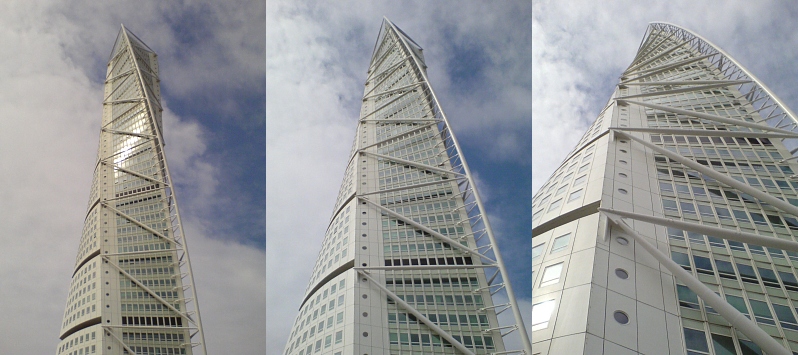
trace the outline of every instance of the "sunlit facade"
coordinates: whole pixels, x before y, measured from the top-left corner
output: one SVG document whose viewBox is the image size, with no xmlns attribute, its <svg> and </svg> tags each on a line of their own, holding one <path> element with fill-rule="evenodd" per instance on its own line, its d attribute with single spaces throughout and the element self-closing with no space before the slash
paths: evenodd
<svg viewBox="0 0 798 355">
<path fill-rule="evenodd" d="M 122 354 L 205 354 L 205 346 L 188 255 L 173 188 L 163 150 L 163 142 L 157 56 L 151 49 L 123 26 L 116 39 L 108 66 L 104 90 L 103 111 L 98 152 L 86 215 L 61 328 L 56 355 Z"/>
<path fill-rule="evenodd" d="M 609 102 L 572 152 L 533 198 L 533 349 L 536 354 L 772 354 L 798 354 L 798 243 L 794 242 L 798 231 L 798 167 L 793 156 L 798 130 L 794 115 L 767 87 L 725 52 L 693 32 L 667 23 L 650 24 L 635 58 L 622 76 Z"/>
<path fill-rule="evenodd" d="M 360 118 L 343 181 L 317 261 L 285 347 L 285 354 L 299 355 L 324 354 L 488 354 L 506 352 L 504 335 L 527 338 L 521 321 L 505 326 L 498 323 L 497 312 L 505 311 L 520 316 L 480 200 L 457 142 L 427 80 L 422 48 L 386 18 L 379 33 L 367 75 Z M 495 304 L 492 295 L 497 293 L 507 295 L 503 304 Z"/>
</svg>

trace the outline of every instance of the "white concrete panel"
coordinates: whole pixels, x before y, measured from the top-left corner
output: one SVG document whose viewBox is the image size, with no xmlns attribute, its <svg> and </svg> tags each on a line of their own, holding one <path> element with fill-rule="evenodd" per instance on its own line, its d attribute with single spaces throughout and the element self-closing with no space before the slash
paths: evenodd
<svg viewBox="0 0 798 355">
<path fill-rule="evenodd" d="M 590 292 L 590 284 L 564 289 L 560 301 L 560 306 L 556 316 L 556 322 L 553 334 L 553 337 L 560 337 L 573 334 L 585 332 L 587 323 Z"/>
<path fill-rule="evenodd" d="M 636 302 L 631 298 L 621 294 L 608 290 L 607 293 L 607 304 L 605 314 L 605 339 L 609 341 L 630 349 L 637 350 L 637 328 L 638 318 L 636 310 Z M 614 313 L 617 311 L 623 311 L 628 317 L 628 324 L 621 324 L 614 319 Z M 605 342 L 605 353 L 607 350 Z"/>
<path fill-rule="evenodd" d="M 657 270 L 641 264 L 636 264 L 635 270 L 636 288 L 637 300 L 660 310 L 664 310 L 664 306 L 661 279 L 661 273 Z"/>
<path fill-rule="evenodd" d="M 597 285 L 607 288 L 607 273 L 609 266 L 609 252 L 596 248 L 595 250 L 593 263 L 592 282 Z"/>
<path fill-rule="evenodd" d="M 664 306 L 665 311 L 674 314 L 679 314 L 678 307 L 676 292 L 676 287 L 672 275 L 665 274 L 661 274 L 662 291 Z"/>
<path fill-rule="evenodd" d="M 635 299 L 636 296 L 635 265 L 634 261 L 624 258 L 614 254 L 610 254 L 609 259 L 609 264 L 607 280 L 607 289 Z M 616 275 L 616 269 L 621 269 L 628 273 L 628 279 L 622 279 Z"/>
<path fill-rule="evenodd" d="M 584 354 L 585 338 L 585 333 L 579 333 L 552 339 L 549 351 L 550 354 Z"/>
<path fill-rule="evenodd" d="M 549 354 L 549 348 L 551 341 L 552 340 L 543 340 L 538 342 L 534 342 L 536 337 L 534 332 L 531 341 L 533 342 L 532 346 L 532 350 L 534 355 L 545 355 Z"/>
<path fill-rule="evenodd" d="M 602 355 L 604 352 L 604 340 L 592 334 L 587 333 L 585 337 L 585 341 L 584 354 L 587 355 Z"/>
<path fill-rule="evenodd" d="M 578 220 L 578 224 L 576 230 L 573 242 L 573 252 L 594 247 L 597 242 L 597 231 L 599 218 L 599 214 L 598 213 L 584 217 Z"/>
<path fill-rule="evenodd" d="M 639 353 L 607 340 L 605 340 L 604 345 L 604 354 L 611 355 L 609 354 L 616 355 L 638 355 Z"/>
<path fill-rule="evenodd" d="M 605 326 L 606 292 L 607 294 L 606 288 L 601 287 L 594 284 L 590 291 L 590 300 L 588 312 L 587 330 L 591 334 L 603 339 L 605 332 Z"/>
<path fill-rule="evenodd" d="M 668 342 L 669 346 L 669 355 L 685 355 L 684 345 L 683 338 L 683 333 L 679 317 L 675 315 L 666 313 L 667 335 Z"/>
<path fill-rule="evenodd" d="M 572 254 L 566 277 L 564 286 L 566 289 L 577 286 L 591 283 L 593 272 L 592 267 L 594 262 L 595 250 L 597 249 L 587 249 Z"/>
<path fill-rule="evenodd" d="M 637 303 L 637 311 L 638 319 L 645 320 L 638 322 L 638 334 L 639 352 L 645 354 L 668 354 L 668 344 L 667 337 L 663 336 L 667 332 L 666 321 L 666 314 L 663 310 L 657 309 L 640 302 Z"/>
</svg>

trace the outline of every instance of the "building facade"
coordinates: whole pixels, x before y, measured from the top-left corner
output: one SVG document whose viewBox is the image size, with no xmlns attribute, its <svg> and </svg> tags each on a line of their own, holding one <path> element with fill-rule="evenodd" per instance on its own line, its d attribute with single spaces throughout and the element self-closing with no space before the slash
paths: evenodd
<svg viewBox="0 0 798 355">
<path fill-rule="evenodd" d="M 177 207 L 177 202 L 164 153 L 157 55 L 132 33 L 122 26 L 111 53 L 104 89 L 103 113 L 98 152 L 83 231 L 77 255 L 56 353 L 60 355 L 120 354 L 205 354 L 205 344 L 187 248 Z"/>
<path fill-rule="evenodd" d="M 285 355 L 333 354 L 487 354 L 506 352 L 504 335 L 527 337 L 522 321 L 487 219 L 464 158 L 428 81 L 422 48 L 386 18 L 383 23 L 372 55 L 355 137 L 343 181 L 319 255 L 285 348 Z M 497 316 L 503 310 L 514 313 L 517 324 L 500 325 Z M 496 304 L 491 294 L 505 291 L 510 301 Z M 531 348 L 528 338 L 522 340 L 529 352 Z"/>
<path fill-rule="evenodd" d="M 538 354 L 782 354 L 798 354 L 798 242 L 798 181 L 795 174 L 796 117 L 771 91 L 731 56 L 695 33 L 668 23 L 650 24 L 634 60 L 622 75 L 607 105 L 567 158 L 533 198 L 533 353 Z"/>
</svg>

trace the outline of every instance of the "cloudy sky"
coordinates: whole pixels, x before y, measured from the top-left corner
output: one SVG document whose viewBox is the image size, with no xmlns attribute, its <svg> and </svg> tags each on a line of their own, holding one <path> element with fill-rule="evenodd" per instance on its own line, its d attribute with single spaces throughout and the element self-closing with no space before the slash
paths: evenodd
<svg viewBox="0 0 798 355">
<path fill-rule="evenodd" d="M 518 299 L 527 306 L 531 298 L 530 274 L 531 188 L 531 6 L 530 1 L 472 2 L 453 1 L 305 2 L 270 0 L 267 4 L 267 313 L 267 353 L 278 353 L 282 351 L 317 257 L 346 166 L 359 114 L 366 72 L 383 16 L 388 18 L 423 47 L 431 84 L 461 144 L 484 201 L 504 258 L 508 261 Z"/>
<path fill-rule="evenodd" d="M 649 22 L 669 22 L 691 30 L 723 49 L 750 71 L 790 107 L 798 109 L 798 22 L 793 20 L 797 14 L 793 3 L 785 1 L 659 1 L 655 2 L 621 1 L 602 2 L 590 1 L 555 1 L 533 0 L 533 97 L 533 191 L 537 191 L 556 169 L 573 147 L 607 102 L 622 72 L 629 64 L 636 53 Z"/>
<path fill-rule="evenodd" d="M 254 1 L 170 1 L 116 2 L 107 7 L 103 1 L 3 1 L 0 5 L 0 163 L 0 237 L 2 241 L 0 273 L 1 354 L 50 354 L 55 350 L 86 209 L 98 142 L 106 65 L 121 22 L 158 53 L 164 112 L 166 152 L 178 196 L 193 263 L 209 353 L 263 354 L 265 326 L 265 75 L 265 3 Z"/>
</svg>

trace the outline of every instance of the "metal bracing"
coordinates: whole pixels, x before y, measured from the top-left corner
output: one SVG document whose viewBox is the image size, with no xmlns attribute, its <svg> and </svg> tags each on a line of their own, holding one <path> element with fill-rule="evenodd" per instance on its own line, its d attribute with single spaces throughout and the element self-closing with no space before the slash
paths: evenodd
<svg viewBox="0 0 798 355">
<path fill-rule="evenodd" d="M 649 77 L 654 75 L 659 74 L 678 67 L 705 59 L 711 57 L 711 55 L 702 56 L 688 59 L 661 67 L 657 69 L 640 75 L 633 78 L 626 79 L 621 81 L 621 84 L 626 84 L 632 81 L 634 81 Z"/>
<path fill-rule="evenodd" d="M 115 208 L 110 206 L 107 202 L 101 200 L 100 204 L 101 206 L 110 210 L 114 213 L 128 220 L 132 223 L 142 228 L 156 236 L 172 244 L 181 245 L 177 241 L 172 239 L 153 229 L 147 225 L 126 214 Z"/>
<path fill-rule="evenodd" d="M 425 124 L 411 130 L 402 132 L 401 135 L 397 136 L 390 137 L 369 145 L 360 148 L 360 150 L 364 150 L 392 141 L 419 131 L 432 126 L 436 124 L 436 122 L 430 122 L 432 123 Z M 387 120 L 376 120 L 383 122 Z"/>
<path fill-rule="evenodd" d="M 676 279 L 682 282 L 691 290 L 703 299 L 705 303 L 711 307 L 734 327 L 763 349 L 767 354 L 776 355 L 791 355 L 790 351 L 774 339 L 754 322 L 741 313 L 710 289 L 694 276 L 685 270 L 668 256 L 662 252 L 654 245 L 618 217 L 606 210 L 602 210 L 602 214 L 610 221 L 624 231 L 626 235 L 630 236 L 662 265 L 672 273 Z"/>
<path fill-rule="evenodd" d="M 425 82 L 417 82 L 415 83 L 396 88 L 384 91 L 373 93 L 363 97 L 363 100 L 367 100 L 374 97 L 391 94 L 397 92 L 410 89 L 414 87 L 422 85 Z M 377 88 L 376 86 L 375 89 Z"/>
<path fill-rule="evenodd" d="M 435 324 L 413 307 L 411 306 L 395 294 L 369 276 L 367 272 L 359 268 L 355 268 L 359 276 L 361 276 L 369 280 L 370 284 L 376 286 L 396 303 L 410 313 L 420 321 L 429 327 L 433 331 L 439 335 L 457 349 L 464 354 L 471 355 L 475 354 L 465 347 L 465 346 L 455 339 L 447 332 Z"/>
<path fill-rule="evenodd" d="M 165 174 L 164 179 L 170 184 L 163 189 L 168 190 L 168 198 L 171 198 L 174 207 L 174 215 L 177 216 L 177 225 L 172 227 L 179 231 L 183 246 L 182 251 L 186 261 L 187 270 L 197 319 L 197 327 L 200 338 L 201 347 L 203 355 L 207 355 L 207 351 L 201 319 L 199 300 L 196 293 L 195 283 L 188 250 L 187 239 L 183 230 L 183 226 L 179 212 L 178 202 L 175 191 L 171 187 L 171 175 L 165 158 L 162 162 Z M 158 138 L 156 142 L 160 151 L 164 151 L 163 135 L 158 124 L 155 120 L 157 116 L 150 105 L 146 105 L 149 113 L 149 118 Z M 133 58 L 134 65 L 138 74 L 139 84 L 143 89 L 144 94 L 148 102 L 153 102 L 149 98 L 148 90 L 145 87 L 141 71 L 138 65 L 138 61 Z M 128 34 L 123 25 L 122 30 L 124 34 L 131 57 L 135 56 Z"/>
<path fill-rule="evenodd" d="M 773 133 L 761 132 L 729 131 L 705 130 L 683 129 L 659 128 L 651 128 L 643 127 L 639 128 L 621 127 L 610 127 L 609 130 L 621 130 L 629 132 L 640 132 L 660 134 L 667 134 L 693 136 L 722 137 L 758 138 L 798 138 L 798 134 Z"/>
<path fill-rule="evenodd" d="M 720 81 L 719 83 L 682 88 L 667 90 L 650 92 L 639 94 L 624 96 L 618 98 L 619 100 L 633 98 L 638 98 L 656 96 L 663 96 L 683 93 L 695 91 L 705 90 L 729 86 L 735 85 L 739 85 L 739 83 L 729 83 L 725 81 Z"/>
<path fill-rule="evenodd" d="M 725 174 L 716 171 L 679 154 L 670 151 L 615 128 L 614 133 L 635 141 L 665 156 L 714 179 L 720 182 L 738 190 L 749 194 L 754 197 L 792 215 L 798 216 L 798 207 L 777 198 L 763 191 L 754 188 L 749 185 L 732 178 Z"/>
<path fill-rule="evenodd" d="M 687 81 L 652 81 L 631 83 L 621 84 L 628 86 L 654 86 L 695 85 L 724 84 L 729 85 L 738 85 L 752 82 L 749 80 L 689 80 Z"/>
<path fill-rule="evenodd" d="M 637 71 L 640 68 L 646 65 L 671 53 L 684 45 L 686 43 L 682 43 L 671 47 L 661 52 L 657 55 L 650 58 L 644 61 L 627 68 L 626 73 L 629 73 Z M 662 45 L 668 42 L 669 37 L 662 40 L 655 48 L 645 53 L 647 54 L 654 51 Z M 640 59 L 646 55 L 641 53 Z"/>
<path fill-rule="evenodd" d="M 368 199 L 362 197 L 358 197 L 359 201 L 365 202 L 386 214 L 427 233 L 445 242 L 449 243 L 451 247 L 462 250 L 467 255 L 474 254 L 492 263 L 496 263 L 496 261 L 467 246 L 462 245 L 461 243 L 452 239 L 421 224 L 416 222 L 411 219 L 371 201 Z"/>
<path fill-rule="evenodd" d="M 376 76 L 385 74 L 383 78 L 382 78 L 375 84 L 373 88 L 364 94 L 364 98 L 379 87 L 386 80 L 391 77 L 392 74 L 397 70 L 403 66 L 401 65 L 411 57 L 405 56 L 400 60 L 396 63 L 381 72 L 377 73 L 376 72 L 371 75 Z M 371 81 L 371 76 L 367 79 Z"/>
<path fill-rule="evenodd" d="M 464 174 L 459 173 L 449 170 L 412 161 L 390 156 L 367 151 L 360 150 L 361 153 L 392 161 L 407 165 L 413 166 L 425 170 L 434 171 L 445 175 L 450 174 L 460 177 L 462 177 Z"/>
<path fill-rule="evenodd" d="M 136 353 L 125 343 L 117 336 L 113 330 L 113 327 L 103 325 L 102 327 L 105 333 L 110 335 L 127 351 L 132 355 L 136 355 Z"/>
<path fill-rule="evenodd" d="M 154 135 L 132 132 L 115 130 L 104 128 L 102 128 L 101 131 L 110 133 L 115 134 L 125 135 L 136 136 L 141 138 L 154 139 L 155 137 Z"/>
<path fill-rule="evenodd" d="M 795 135 L 797 133 L 743 120 L 739 120 L 716 115 L 693 111 L 675 108 L 673 107 L 650 103 L 628 100 L 620 98 L 615 101 L 622 105 L 625 104 L 633 104 L 650 108 L 663 111 L 709 120 L 722 123 L 767 131 L 778 132 L 788 135 Z"/>
<path fill-rule="evenodd" d="M 510 278 L 498 248 L 493 248 L 496 263 L 500 271 L 503 280 L 507 283 L 506 290 L 508 298 L 512 306 L 515 321 L 518 326 L 520 331 L 520 335 L 524 349 L 527 355 L 532 355 L 532 346 L 525 328 L 523 318 L 517 303 L 513 289 L 509 281 Z M 457 153 L 457 158 L 459 161 L 472 189 L 473 197 L 479 207 L 480 214 L 485 215 L 485 208 L 477 191 L 470 170 L 457 140 L 453 132 L 449 129 L 446 130 Z M 448 128 L 450 125 L 446 116 L 442 109 L 426 74 L 423 70 L 419 71 L 429 90 L 434 105 L 443 121 L 442 125 Z M 488 218 L 483 218 L 483 222 L 491 245 L 496 245 L 496 241 Z M 413 60 L 416 64 L 417 68 L 423 68 L 423 65 L 413 51 L 408 51 L 412 54 Z M 399 32 L 394 25 L 390 21 L 386 21 L 394 31 L 395 34 Z M 396 36 L 404 43 L 406 48 L 410 48 L 402 36 Z"/>
<path fill-rule="evenodd" d="M 125 173 L 131 175 L 150 181 L 156 183 L 163 184 L 167 187 L 169 185 L 165 182 L 142 174 L 120 167 L 113 163 L 109 163 L 107 159 L 101 160 L 101 164 L 105 165 L 112 168 L 112 169 L 120 171 Z"/>
<path fill-rule="evenodd" d="M 403 186 L 389 189 L 374 191 L 361 193 L 362 196 L 377 194 L 383 193 L 387 193 L 406 190 L 422 187 L 441 184 L 450 182 L 448 180 L 438 180 L 440 181 L 435 181 L 416 184 Z"/>
<path fill-rule="evenodd" d="M 493 264 L 484 264 L 482 265 L 418 265 L 396 266 L 379 266 L 363 267 L 359 267 L 359 269 L 366 270 L 379 270 L 392 271 L 415 270 L 439 270 L 462 269 L 484 268 L 495 267 L 497 266 Z"/>
</svg>

